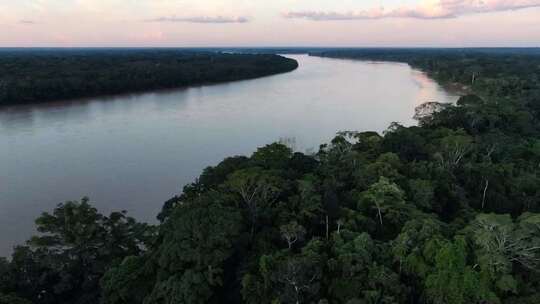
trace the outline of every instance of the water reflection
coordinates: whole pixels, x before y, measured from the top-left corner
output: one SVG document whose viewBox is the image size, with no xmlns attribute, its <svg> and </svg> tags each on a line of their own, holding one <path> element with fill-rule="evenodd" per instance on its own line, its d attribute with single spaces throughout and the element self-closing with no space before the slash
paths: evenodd
<svg viewBox="0 0 540 304">
<path fill-rule="evenodd" d="M 299 150 L 316 149 L 320 143 L 330 140 L 338 130 L 368 130 L 383 131 L 393 120 L 411 125 L 415 106 L 423 102 L 434 100 L 452 102 L 458 98 L 447 93 L 430 79 L 402 64 L 326 59 L 300 55 L 294 56 L 300 63 L 300 68 L 294 72 L 253 80 L 144 94 L 89 99 L 0 109 L 0 255 L 7 253 L 13 244 L 21 243 L 33 232 L 33 219 L 43 211 L 50 210 L 58 203 L 88 195 L 102 212 L 125 209 L 140 220 L 153 221 L 163 202 L 200 174 L 203 167 L 215 164 L 226 156 L 251 153 L 259 146 L 284 138 L 295 138 L 294 144 Z"/>
</svg>

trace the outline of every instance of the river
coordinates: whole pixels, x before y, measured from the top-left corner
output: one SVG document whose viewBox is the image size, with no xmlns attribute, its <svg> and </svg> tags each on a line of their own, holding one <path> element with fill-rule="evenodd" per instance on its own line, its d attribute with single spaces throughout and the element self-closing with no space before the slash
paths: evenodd
<svg viewBox="0 0 540 304">
<path fill-rule="evenodd" d="M 355 61 L 314 57 L 303 55 L 289 55 L 300 63 L 299 68 L 293 72 L 251 80 L 149 93 L 58 102 L 37 105 L 0 108 L 0 256 L 7 255 L 15 244 L 22 244 L 34 231 L 33 221 L 42 211 L 51 211 L 58 203 L 87 196 L 100 211 L 124 210 L 139 220 L 153 222 L 164 201 L 181 191 L 183 185 L 194 180 L 206 166 L 214 165 L 227 156 L 248 155 L 258 147 L 282 139 L 287 139 L 298 151 L 316 151 L 320 144 L 328 141 L 340 130 L 371 130 L 383 132 L 393 120 L 406 125 L 414 124 L 412 117 L 416 106 L 427 101 L 455 102 L 458 97 L 446 91 L 423 73 L 412 69 L 406 64 Z"/>
</svg>

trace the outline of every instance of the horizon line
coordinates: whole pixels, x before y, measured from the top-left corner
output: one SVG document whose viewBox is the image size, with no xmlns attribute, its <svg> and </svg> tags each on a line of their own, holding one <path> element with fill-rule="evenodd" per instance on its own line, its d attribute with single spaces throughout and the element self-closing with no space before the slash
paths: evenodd
<svg viewBox="0 0 540 304">
<path fill-rule="evenodd" d="M 536 46 L 507 46 L 503 45 L 499 46 L 301 46 L 291 46 L 269 45 L 259 46 L 253 45 L 255 46 L 0 46 L 0 49 L 223 49 L 227 48 L 236 49 L 303 49 L 301 48 L 308 49 L 308 48 L 315 49 L 474 49 L 505 48 L 523 49 L 540 48 L 540 45 Z"/>
</svg>

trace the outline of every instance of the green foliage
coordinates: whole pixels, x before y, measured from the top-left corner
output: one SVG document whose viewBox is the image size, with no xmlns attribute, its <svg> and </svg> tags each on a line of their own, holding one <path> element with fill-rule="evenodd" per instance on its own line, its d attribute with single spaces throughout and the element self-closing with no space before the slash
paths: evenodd
<svg viewBox="0 0 540 304">
<path fill-rule="evenodd" d="M 394 258 L 399 264 L 400 273 L 401 272 L 417 279 L 425 279 L 433 266 L 435 259 L 436 251 L 439 247 L 441 242 L 445 239 L 444 234 L 445 224 L 432 218 L 425 218 L 423 219 L 412 219 L 405 224 L 400 233 L 393 242 L 392 247 Z"/>
<path fill-rule="evenodd" d="M 104 274 L 101 280 L 101 286 L 103 290 L 103 304 L 132 304 L 141 303 L 146 295 L 150 292 L 151 286 L 149 279 L 153 278 L 153 274 L 146 264 L 146 260 L 142 257 L 134 256 L 129 256 L 121 264 L 112 268 Z"/>
<path fill-rule="evenodd" d="M 297 242 L 302 241 L 306 232 L 304 228 L 295 221 L 291 222 L 291 223 L 284 225 L 280 227 L 280 231 L 284 240 L 287 242 L 289 249 L 291 249 L 293 245 Z"/>
<path fill-rule="evenodd" d="M 481 266 L 499 286 L 505 291 L 515 291 L 516 285 L 515 281 L 511 275 L 514 263 L 518 263 L 522 267 L 532 270 L 538 270 L 540 266 L 540 215 L 524 213 L 518 220 L 518 224 L 514 223 L 509 215 L 479 214 L 473 223 L 471 228 L 473 240 L 478 249 L 477 256 Z"/>
<path fill-rule="evenodd" d="M 230 191 L 237 197 L 236 201 L 236 205 L 244 209 L 248 216 L 251 228 L 251 235 L 253 236 L 257 228 L 261 218 L 266 216 L 275 202 L 279 194 L 281 180 L 272 174 L 258 167 L 253 167 L 248 169 L 236 171 L 229 176 L 225 184 L 226 189 Z"/>
<path fill-rule="evenodd" d="M 252 160 L 254 164 L 264 168 L 273 169 L 271 168 L 277 169 L 285 167 L 289 161 L 292 155 L 292 150 L 288 147 L 282 144 L 277 143 L 273 143 L 257 150 L 252 156 Z"/>
<path fill-rule="evenodd" d="M 90 206 L 88 198 L 83 198 L 80 203 L 73 201 L 58 205 L 52 214 L 44 213 L 36 221 L 37 229 L 41 234 L 30 239 L 27 247 L 16 247 L 6 274 L 8 277 L 6 290 L 22 295 L 37 303 L 95 303 L 100 297 L 99 281 L 111 265 L 130 255 L 136 255 L 143 251 L 153 238 L 153 230 L 146 225 L 137 223 L 123 213 L 114 212 L 108 217 L 98 213 L 96 209 Z"/>
<path fill-rule="evenodd" d="M 260 258 L 260 263 L 259 270 L 262 277 L 263 285 L 267 288 L 267 292 L 273 302 L 284 303 L 302 303 L 316 300 L 320 290 L 320 282 L 322 278 L 322 262 L 323 256 L 321 256 L 322 250 L 320 242 L 316 239 L 314 239 L 304 247 L 301 253 L 297 254 L 293 254 L 284 251 L 280 251 L 270 255 L 265 255 Z M 262 301 L 265 302 L 269 300 L 267 299 Z"/>
<path fill-rule="evenodd" d="M 144 303 L 206 303 L 214 294 L 214 289 L 223 286 L 224 265 L 234 252 L 234 242 L 239 236 L 242 225 L 240 213 L 233 208 L 225 206 L 211 196 L 204 196 L 199 198 L 191 204 L 177 207 L 168 221 L 164 223 L 161 232 L 162 240 L 153 257 L 157 265 L 156 274 L 156 281 L 149 296 L 145 299 Z"/>
<path fill-rule="evenodd" d="M 14 295 L 5 295 L 0 293 L 0 304 L 32 304 L 30 301 L 20 298 Z"/>
<path fill-rule="evenodd" d="M 385 232 L 386 235 L 388 235 L 387 231 L 398 231 L 401 229 L 401 225 L 407 221 L 410 215 L 409 206 L 406 205 L 404 199 L 404 192 L 395 183 L 391 183 L 386 177 L 380 177 L 379 181 L 368 188 L 368 190 L 362 193 L 359 204 L 359 209 L 364 210 L 376 217 L 380 225 L 380 230 Z M 371 212 L 367 211 L 371 208 Z"/>
<path fill-rule="evenodd" d="M 412 179 L 409 181 L 409 185 L 411 196 L 411 201 L 415 204 L 417 208 L 428 211 L 432 210 L 433 201 L 435 194 L 434 192 L 435 188 L 432 182 L 428 180 L 418 179 Z"/>
<path fill-rule="evenodd" d="M 402 287 L 399 281 L 399 276 L 390 269 L 382 264 L 384 263 L 381 257 L 384 253 L 371 238 L 367 233 L 356 234 L 348 232 L 344 232 L 340 234 L 334 234 L 331 257 L 328 261 L 329 276 L 329 297 L 338 303 L 345 303 L 351 301 L 360 301 L 360 303 L 398 303 L 405 299 L 405 291 Z"/>
<path fill-rule="evenodd" d="M 426 295 L 430 303 L 453 304 L 477 303 L 485 301 L 493 301 L 498 302 L 498 300 L 485 284 L 482 279 L 479 273 L 471 267 L 467 265 L 467 251 L 465 239 L 458 238 L 442 245 L 436 254 L 435 259 L 435 266 L 432 273 L 426 277 Z"/>
</svg>

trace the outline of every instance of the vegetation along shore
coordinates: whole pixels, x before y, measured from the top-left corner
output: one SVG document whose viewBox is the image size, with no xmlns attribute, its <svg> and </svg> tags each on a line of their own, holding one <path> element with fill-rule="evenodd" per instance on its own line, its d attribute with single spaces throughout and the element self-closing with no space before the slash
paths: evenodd
<svg viewBox="0 0 540 304">
<path fill-rule="evenodd" d="M 299 66 L 295 60 L 276 55 L 234 54 L 207 51 L 174 49 L 70 49 L 60 50 L 56 49 L 34 50 L 5 49 L 0 51 L 0 105 L 13 105 L 127 93 L 176 88 L 188 86 L 255 78 L 294 70 Z"/>
</svg>

